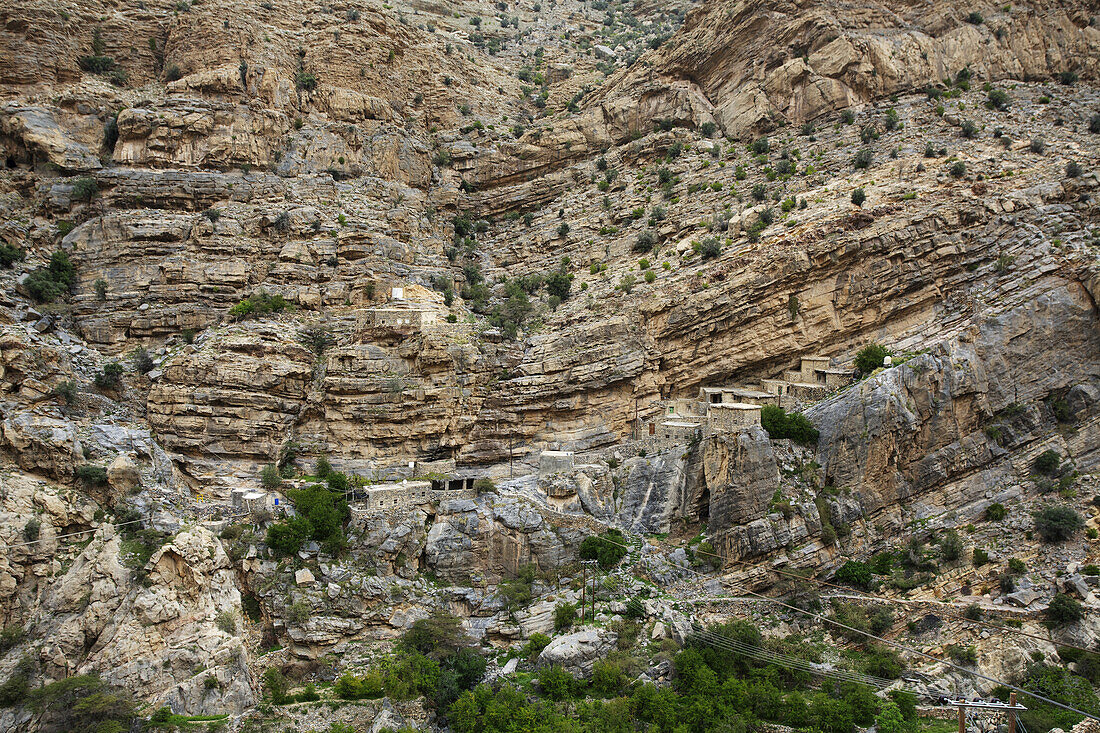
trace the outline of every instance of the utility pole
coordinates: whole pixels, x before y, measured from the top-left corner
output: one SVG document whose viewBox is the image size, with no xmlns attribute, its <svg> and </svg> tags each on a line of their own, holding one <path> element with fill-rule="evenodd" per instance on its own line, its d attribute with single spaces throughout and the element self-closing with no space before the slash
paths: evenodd
<svg viewBox="0 0 1100 733">
<path fill-rule="evenodd" d="M 585 597 L 587 586 L 587 564 L 582 562 L 582 586 L 581 611 L 581 621 L 584 622 L 585 604 Z"/>
<path fill-rule="evenodd" d="M 963 698 L 947 700 L 947 704 L 957 706 L 958 710 L 959 733 L 966 733 L 966 708 L 974 708 L 992 710 L 1005 710 L 1008 716 L 1008 733 L 1015 733 L 1016 727 L 1016 712 L 1028 709 L 1017 703 L 1016 693 L 1012 692 L 1008 703 L 1000 702 L 969 701 Z"/>
</svg>

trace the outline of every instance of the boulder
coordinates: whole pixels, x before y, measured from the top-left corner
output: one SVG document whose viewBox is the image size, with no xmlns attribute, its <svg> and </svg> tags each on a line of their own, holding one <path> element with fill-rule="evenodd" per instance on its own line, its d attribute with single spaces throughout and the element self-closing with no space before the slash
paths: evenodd
<svg viewBox="0 0 1100 733">
<path fill-rule="evenodd" d="M 141 486 L 141 477 L 138 465 L 128 454 L 121 453 L 116 456 L 108 467 L 107 472 L 108 482 L 112 488 L 122 493 L 129 493 Z"/>
<path fill-rule="evenodd" d="M 586 676 L 590 674 L 595 661 L 603 657 L 614 647 L 617 637 L 614 633 L 603 630 L 589 628 L 553 639 L 540 654 L 536 663 L 538 667 L 556 665 L 577 676 Z"/>
</svg>

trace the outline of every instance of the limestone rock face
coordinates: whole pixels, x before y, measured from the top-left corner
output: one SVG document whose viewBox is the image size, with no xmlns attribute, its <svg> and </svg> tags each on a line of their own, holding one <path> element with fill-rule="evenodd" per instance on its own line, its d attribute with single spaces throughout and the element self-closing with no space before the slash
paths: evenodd
<svg viewBox="0 0 1100 733">
<path fill-rule="evenodd" d="M 240 632 L 240 597 L 231 563 L 215 537 L 203 528 L 184 530 L 158 549 L 141 568 L 135 568 L 112 525 L 97 526 L 93 504 L 75 504 L 52 487 L 35 482 L 5 479 L 2 508 L 6 526 L 21 526 L 37 515 L 39 543 L 17 547 L 0 571 L 5 600 L 1 610 L 5 625 L 24 624 L 46 679 L 95 672 L 110 682 L 141 692 L 141 697 L 190 715 L 243 711 L 254 704 L 247 652 Z M 86 530 L 91 541 L 81 551 L 57 536 Z M 134 570 L 141 570 L 146 582 L 139 582 Z M 218 684 L 205 683 L 208 676 L 214 677 Z M 193 670 L 206 667 L 201 675 Z"/>
<path fill-rule="evenodd" d="M 78 125 L 75 130 L 72 126 L 59 124 L 52 111 L 42 107 L 20 106 L 9 103 L 0 107 L 0 137 L 7 142 L 5 154 L 12 160 L 28 160 L 32 157 L 43 157 L 59 168 L 69 171 L 93 171 L 102 167 L 95 150 L 82 140 L 73 137 L 83 132 Z"/>
<path fill-rule="evenodd" d="M 982 491 L 982 485 L 964 480 L 1000 457 L 1003 448 L 982 431 L 995 415 L 1014 403 L 1032 403 L 1080 384 L 1095 386 L 1094 363 L 1100 346 L 1094 307 L 1073 288 L 1049 290 L 1034 301 L 990 319 L 956 339 L 864 383 L 848 393 L 813 408 L 808 414 L 823 427 L 818 460 L 835 485 L 852 489 L 869 512 L 931 489 L 960 481 L 970 491 Z M 1046 368 L 1036 371 L 1029 367 L 1039 358 Z"/>
<path fill-rule="evenodd" d="M 65 420 L 35 415 L 31 413 L 21 413 L 5 418 L 1 427 L 4 444 L 14 451 L 21 467 L 26 470 L 39 472 L 60 480 L 67 480 L 72 476 L 76 464 L 82 461 L 80 441 L 72 424 Z"/>
<path fill-rule="evenodd" d="M 681 30 L 667 44 L 647 55 L 649 63 L 621 75 L 595 95 L 612 136 L 621 140 L 633 130 L 648 129 L 654 120 L 669 119 L 694 127 L 713 121 L 728 135 L 739 136 L 773 130 L 778 123 L 798 124 L 832 111 L 881 96 L 924 88 L 967 68 L 990 80 L 1048 78 L 1070 66 L 1093 78 L 1100 70 L 1100 36 L 1087 20 L 1091 12 L 1085 3 L 1046 3 L 989 14 L 981 25 L 967 22 L 967 11 L 941 2 L 900 8 L 869 2 L 853 14 L 832 3 L 803 3 L 778 0 L 763 3 L 728 0 L 704 5 L 692 12 Z"/>
</svg>

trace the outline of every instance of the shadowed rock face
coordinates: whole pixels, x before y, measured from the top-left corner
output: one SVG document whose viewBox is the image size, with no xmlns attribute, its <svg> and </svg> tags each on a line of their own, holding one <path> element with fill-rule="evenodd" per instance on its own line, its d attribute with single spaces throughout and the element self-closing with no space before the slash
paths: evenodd
<svg viewBox="0 0 1100 733">
<path fill-rule="evenodd" d="M 1100 427 L 1100 363 L 1100 316 L 1088 291 L 1075 285 L 1037 289 L 1035 300 L 991 317 L 899 365 L 874 376 L 813 407 L 805 414 L 821 430 L 816 455 L 826 485 L 835 487 L 839 495 L 825 500 L 833 524 L 885 522 L 901 508 L 920 515 L 921 507 L 965 507 L 1029 478 L 1035 454 L 1052 447 L 1070 463 L 1087 472 L 1097 465 L 1096 435 Z M 710 498 L 710 527 L 734 557 L 754 556 L 784 548 L 797 560 L 797 550 L 821 530 L 820 504 L 796 506 L 792 515 L 761 517 L 776 486 L 776 461 L 766 440 L 762 449 L 748 433 L 735 440 L 713 439 L 701 445 L 702 471 L 693 490 L 697 496 L 705 485 Z M 1050 408 L 1052 399 L 1068 400 L 1072 430 L 1052 440 L 1055 419 Z"/>
<path fill-rule="evenodd" d="M 1004 455 L 1003 448 L 982 431 L 1012 404 L 1033 405 L 1052 396 L 1063 395 L 1077 385 L 1094 385 L 1099 377 L 1100 335 L 1097 309 L 1082 287 L 1067 287 L 1045 291 L 1031 303 L 989 319 L 951 341 L 853 389 L 849 393 L 814 407 L 808 414 L 823 429 L 818 458 L 830 483 L 856 492 L 867 512 L 967 478 Z M 1095 450 L 1077 440 L 1084 463 L 1093 463 Z M 1027 442 L 1022 436 L 1015 437 L 1018 445 Z"/>
</svg>

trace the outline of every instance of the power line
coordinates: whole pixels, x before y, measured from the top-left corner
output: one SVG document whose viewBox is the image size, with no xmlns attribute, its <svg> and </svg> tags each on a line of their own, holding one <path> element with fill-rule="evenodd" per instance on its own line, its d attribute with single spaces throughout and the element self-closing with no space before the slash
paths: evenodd
<svg viewBox="0 0 1100 733">
<path fill-rule="evenodd" d="M 760 594 L 746 588 L 738 588 L 739 592 L 770 602 L 795 612 L 804 614 L 821 622 L 830 624 L 912 654 L 946 666 L 954 670 L 998 685 L 1094 720 L 1100 721 L 1100 716 L 1074 708 L 1041 695 L 964 667 L 863 630 L 852 627 L 835 620 L 791 605 L 777 599 Z M 631 550 L 629 546 L 601 536 L 600 540 Z M 706 578 L 704 574 L 689 568 L 681 568 L 693 574 Z M 706 553 L 723 560 L 721 556 L 711 553 Z"/>
<path fill-rule="evenodd" d="M 101 524 L 100 527 L 64 534 L 24 542 L 11 544 L 5 544 L 4 547 L 9 549 L 11 548 L 27 546 L 49 541 L 61 539 L 95 532 L 107 524 Z M 137 523 L 143 523 L 148 520 L 143 519 L 133 520 L 113 525 L 115 528 Z"/>
<path fill-rule="evenodd" d="M 895 681 L 840 668 L 827 668 L 807 660 L 773 651 L 706 630 L 697 624 L 693 624 L 694 635 L 712 646 L 763 661 L 821 676 L 837 678 L 841 681 L 858 683 L 881 689 L 892 685 Z"/>
<path fill-rule="evenodd" d="M 714 557 L 725 562 L 735 563 L 746 567 L 750 570 L 762 569 L 766 572 L 771 572 L 781 576 L 795 579 L 801 581 L 808 581 L 826 587 L 837 589 L 857 596 L 864 600 L 877 601 L 893 604 L 896 600 L 862 593 L 853 593 L 852 589 L 813 577 L 803 576 L 796 573 L 767 567 L 762 562 L 754 565 L 742 560 L 722 557 L 716 554 L 696 549 L 695 554 Z M 979 619 L 975 619 L 941 610 L 943 616 L 964 622 L 1019 635 L 1029 638 L 1088 653 L 1095 651 L 1068 643 L 1060 643 L 1044 637 L 1011 627 Z"/>
<path fill-rule="evenodd" d="M 102 527 L 110 525 L 116 528 L 150 521 L 146 519 L 139 519 L 120 523 L 103 523 L 98 527 L 80 531 L 36 539 L 19 543 L 6 543 L 0 546 L 6 549 L 28 546 L 41 543 L 95 532 Z M 225 519 L 236 519 L 250 515 L 246 512 L 238 515 L 230 515 L 223 518 Z"/>
</svg>

